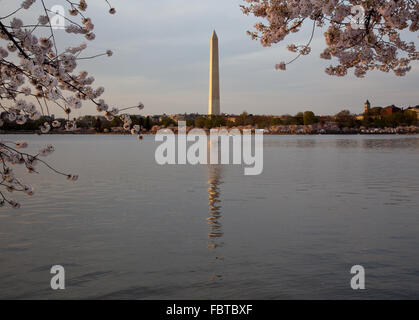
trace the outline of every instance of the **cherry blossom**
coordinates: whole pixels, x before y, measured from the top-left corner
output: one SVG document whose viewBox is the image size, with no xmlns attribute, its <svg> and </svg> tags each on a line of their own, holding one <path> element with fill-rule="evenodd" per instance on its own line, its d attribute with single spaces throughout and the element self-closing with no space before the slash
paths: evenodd
<svg viewBox="0 0 419 320">
<path fill-rule="evenodd" d="M 414 42 L 402 40 L 402 36 L 409 32 L 418 34 L 419 26 L 419 2 L 415 0 L 347 0 L 343 1 L 333 0 L 244 0 L 247 4 L 241 6 L 244 14 L 253 15 L 264 20 L 255 24 L 255 31 L 247 31 L 253 39 L 259 39 L 263 46 L 267 46 L 284 41 L 290 34 L 299 32 L 307 21 L 312 25 L 311 37 L 307 44 L 288 44 L 287 49 L 292 52 L 297 53 L 297 57 L 289 62 L 282 62 L 276 65 L 276 69 L 285 70 L 287 65 L 299 57 L 310 53 L 310 43 L 317 28 L 323 31 L 326 47 L 319 57 L 329 60 L 333 58 L 337 59 L 337 64 L 328 66 L 325 70 L 327 74 L 337 76 L 345 76 L 349 69 L 353 69 L 354 73 L 357 77 L 364 77 L 368 71 L 375 70 L 386 72 L 392 71 L 398 76 L 404 76 L 411 68 L 411 61 L 418 60 L 419 56 Z M 360 17 L 354 14 L 352 9 L 359 6 L 363 9 Z"/>
<path fill-rule="evenodd" d="M 66 23 L 65 32 L 74 35 L 75 45 L 64 48 L 57 48 L 56 39 L 59 35 L 52 26 L 51 19 L 56 13 L 48 9 L 43 0 L 17 1 L 17 9 L 7 14 L 1 13 L 0 22 L 0 128 L 7 121 L 22 125 L 29 120 L 39 120 L 43 115 L 46 120 L 39 128 L 39 134 L 46 134 L 58 128 L 63 128 L 68 131 L 76 130 L 76 122 L 71 117 L 72 112 L 81 108 L 88 102 L 92 103 L 110 120 L 123 111 L 131 109 L 144 109 L 144 104 L 126 108 L 109 107 L 105 100 L 101 98 L 105 90 L 103 87 L 94 87 L 95 78 L 84 70 L 77 70 L 79 61 L 105 56 L 110 57 L 115 53 L 111 50 L 91 56 L 83 55 L 87 47 L 85 41 L 92 41 L 96 38 L 93 21 L 88 16 L 88 0 L 64 1 L 71 19 L 65 18 Z M 63 175 L 69 180 L 74 181 L 78 179 L 77 175 L 60 172 L 41 159 L 54 152 L 54 147 L 50 145 L 40 149 L 36 155 L 22 152 L 29 144 L 24 141 L 16 141 L 0 140 L 0 207 L 7 204 L 14 208 L 20 208 L 20 204 L 6 196 L 7 193 L 19 191 L 31 196 L 35 192 L 31 186 L 24 184 L 21 178 L 14 175 L 13 166 L 18 165 L 26 167 L 28 173 L 37 173 L 36 166 L 42 164 L 55 173 Z M 129 115 L 123 115 L 124 130 L 137 135 L 141 128 L 133 126 Z M 62 123 L 50 117 L 52 110 L 62 110 L 68 119 Z M 31 10 L 34 21 L 24 22 L 23 16 L 27 16 L 26 10 Z M 116 10 L 105 0 L 104 1 L 109 7 L 109 14 L 115 14 Z"/>
</svg>

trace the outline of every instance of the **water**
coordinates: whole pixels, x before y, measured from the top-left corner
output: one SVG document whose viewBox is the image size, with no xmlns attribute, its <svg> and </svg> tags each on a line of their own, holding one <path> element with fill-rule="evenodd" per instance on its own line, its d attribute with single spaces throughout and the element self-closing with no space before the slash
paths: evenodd
<svg viewBox="0 0 419 320">
<path fill-rule="evenodd" d="M 54 166 L 80 175 L 79 182 L 71 182 L 40 167 L 42 175 L 24 177 L 36 187 L 36 196 L 19 198 L 24 206 L 19 210 L 0 208 L 0 298 L 37 299 L 292 299 L 380 299 L 419 298 L 419 184 L 419 136 L 265 136 L 264 153 L 264 172 L 259 176 L 244 176 L 242 166 L 158 166 L 153 158 L 156 145 L 151 135 L 140 142 L 133 136 L 55 136 L 5 136 L 4 139 L 24 139 L 37 146 L 53 142 L 57 151 L 48 159 Z M 366 268 L 366 291 L 353 291 L 350 286 L 350 268 L 358 263 Z M 59 264 L 66 269 L 66 291 L 50 290 L 50 267 Z"/>
</svg>

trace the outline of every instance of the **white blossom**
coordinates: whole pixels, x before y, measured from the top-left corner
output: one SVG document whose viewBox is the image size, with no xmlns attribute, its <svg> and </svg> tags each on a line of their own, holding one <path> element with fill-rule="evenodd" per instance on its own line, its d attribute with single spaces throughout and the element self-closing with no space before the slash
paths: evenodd
<svg viewBox="0 0 419 320">
<path fill-rule="evenodd" d="M 21 125 L 29 121 L 38 121 L 45 115 L 39 128 L 41 134 L 45 134 L 63 126 L 65 130 L 72 131 L 76 129 L 76 122 L 69 119 L 73 109 L 79 109 L 89 101 L 97 106 L 97 112 L 103 112 L 107 120 L 113 120 L 120 111 L 116 108 L 110 109 L 105 100 L 99 98 L 106 90 L 102 87 L 95 87 L 95 78 L 86 71 L 79 72 L 78 67 L 79 59 L 91 59 L 83 55 L 87 46 L 84 42 L 80 43 L 84 36 L 89 42 L 94 40 L 96 36 L 93 32 L 94 28 L 94 23 L 87 15 L 86 11 L 88 7 L 86 0 L 78 0 L 77 4 L 63 1 L 72 17 L 66 19 L 65 31 L 76 38 L 77 42 L 73 43 L 70 37 L 64 39 L 69 43 L 64 51 L 55 46 L 60 33 L 50 28 L 50 20 L 47 14 L 41 15 L 33 13 L 39 8 L 31 7 L 37 0 L 24 0 L 17 3 L 22 8 L 31 11 L 32 15 L 18 10 L 8 16 L 0 17 L 0 99 L 2 107 L 2 117 L 0 121 L 0 128 L 6 121 Z M 34 188 L 25 184 L 15 175 L 12 166 L 17 165 L 24 165 L 28 173 L 37 173 L 37 165 L 41 163 L 48 164 L 39 158 L 47 156 L 54 152 L 54 147 L 49 145 L 39 150 L 39 154 L 33 155 L 22 153 L 21 149 L 28 147 L 28 143 L 24 141 L 6 142 L 0 139 L 0 155 L 4 162 L 0 169 L 0 179 L 4 180 L 0 187 L 0 206 L 9 205 L 15 208 L 20 208 L 19 203 L 4 196 L 2 191 L 17 192 L 22 192 L 28 195 L 34 194 Z M 64 111 L 67 119 L 62 123 L 49 117 L 54 108 Z M 132 129 L 132 122 L 129 116 L 124 116 L 124 126 L 127 131 L 140 131 L 135 125 Z M 78 179 L 77 175 L 69 175 L 53 169 L 55 173 L 61 174 L 73 181 Z M 93 57 L 114 55 L 110 49 Z M 111 7 L 110 13 L 114 15 L 115 9 Z M 31 16 L 33 21 L 27 21 Z M 80 19 L 75 21 L 70 19 Z M 126 110 L 132 108 L 122 108 Z M 46 166 L 51 169 L 51 165 Z"/>
<path fill-rule="evenodd" d="M 50 154 L 55 151 L 54 147 L 51 145 L 47 145 L 47 146 L 39 150 L 38 153 L 39 155 L 44 157 L 49 155 Z"/>
</svg>

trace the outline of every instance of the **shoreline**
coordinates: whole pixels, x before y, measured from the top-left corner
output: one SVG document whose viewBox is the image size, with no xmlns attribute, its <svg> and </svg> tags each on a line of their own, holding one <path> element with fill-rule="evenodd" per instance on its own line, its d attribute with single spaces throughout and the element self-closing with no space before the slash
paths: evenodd
<svg viewBox="0 0 419 320">
<path fill-rule="evenodd" d="M 343 136 L 354 135 L 418 135 L 419 131 L 417 132 L 343 132 L 307 133 L 274 133 L 270 132 L 268 133 L 264 133 L 265 136 L 315 136 L 339 135 Z M 0 135 L 39 135 L 37 136 L 46 135 L 104 135 L 121 136 L 119 135 L 127 136 L 131 136 L 131 133 L 119 133 L 115 132 L 105 133 L 74 132 L 55 132 L 47 133 L 43 134 L 35 132 L 19 131 L 9 131 L 7 132 L 0 132 Z M 146 132 L 138 135 L 143 135 L 147 136 L 152 135 L 156 135 L 156 133 Z M 172 132 L 176 135 L 179 134 L 176 132 Z M 209 132 L 206 133 L 209 135 Z M 254 132 L 251 133 L 254 134 Z"/>
</svg>

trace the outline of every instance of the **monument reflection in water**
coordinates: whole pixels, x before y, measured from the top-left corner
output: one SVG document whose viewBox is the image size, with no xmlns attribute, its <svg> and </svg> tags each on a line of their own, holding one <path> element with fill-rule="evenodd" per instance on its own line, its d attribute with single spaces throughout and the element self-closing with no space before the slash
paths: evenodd
<svg viewBox="0 0 419 320">
<path fill-rule="evenodd" d="M 208 247 L 213 253 L 214 258 L 212 262 L 214 265 L 214 272 L 210 280 L 222 279 L 222 275 L 218 272 L 220 265 L 224 259 L 224 258 L 219 255 L 219 248 L 223 246 L 222 238 L 223 234 L 221 221 L 222 217 L 220 194 L 220 186 L 222 182 L 221 178 L 222 174 L 222 165 L 218 164 L 207 164 L 208 178 L 208 197 L 209 215 L 207 219 L 206 219 L 209 226 L 208 241 Z M 211 141 L 208 144 L 208 156 L 218 148 L 211 148 Z"/>
</svg>

